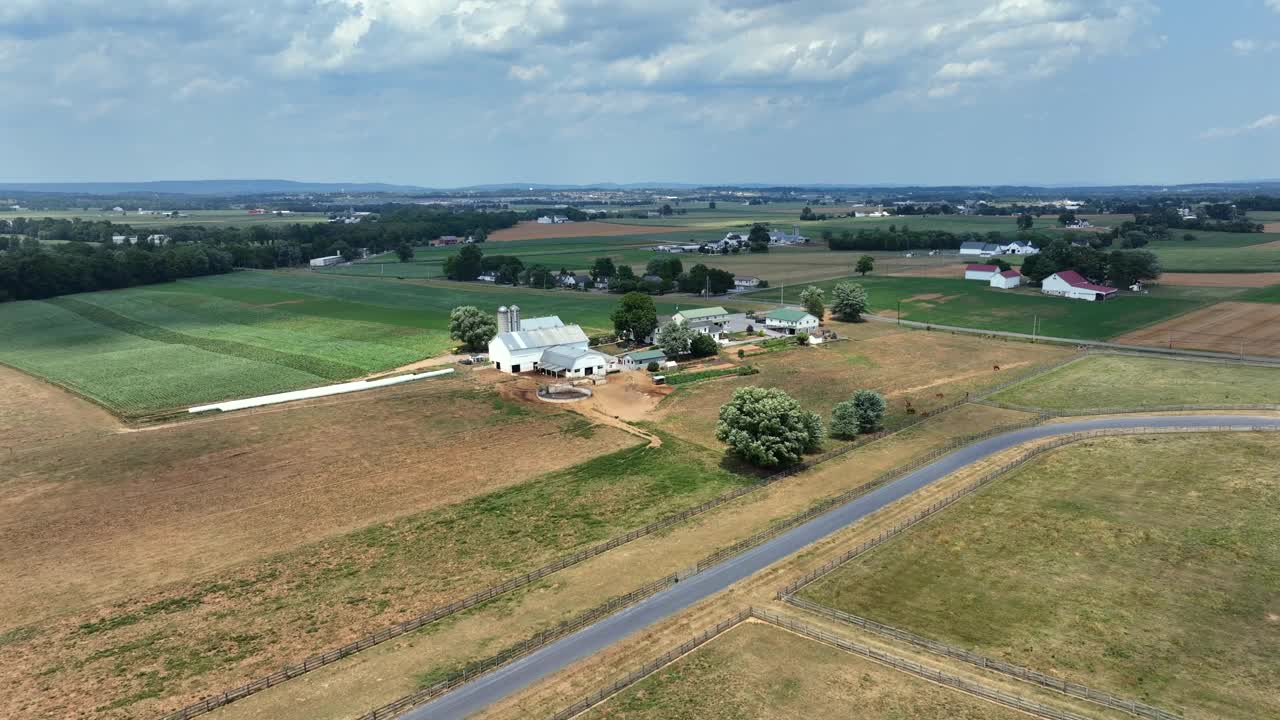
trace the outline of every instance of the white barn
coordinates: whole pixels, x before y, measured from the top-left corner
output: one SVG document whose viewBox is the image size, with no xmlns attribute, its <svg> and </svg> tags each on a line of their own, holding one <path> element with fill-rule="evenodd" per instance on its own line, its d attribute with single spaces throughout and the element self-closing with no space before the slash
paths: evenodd
<svg viewBox="0 0 1280 720">
<path fill-rule="evenodd" d="M 692 321 L 708 321 L 722 323 L 729 319 L 730 314 L 725 308 L 718 306 L 713 307 L 701 308 L 693 308 L 676 312 L 672 317 L 672 320 L 679 323 L 688 323 Z"/>
<path fill-rule="evenodd" d="M 765 325 L 768 329 L 793 335 L 799 332 L 811 333 L 816 332 L 819 326 L 819 319 L 811 314 L 799 309 L 789 308 L 782 308 L 769 312 L 765 317 Z"/>
<path fill-rule="evenodd" d="M 1115 296 L 1119 290 L 1115 288 L 1091 283 L 1077 272 L 1073 271 L 1061 271 L 1046 278 L 1041 285 L 1041 291 L 1046 294 L 1091 301 L 1101 301 Z"/>
<path fill-rule="evenodd" d="M 1000 273 L 999 267 L 995 265 L 981 264 L 967 264 L 965 270 L 964 280 L 975 280 L 987 282 Z"/>
<path fill-rule="evenodd" d="M 603 374 L 608 365 L 608 356 L 589 350 L 589 339 L 579 325 L 565 325 L 558 317 L 552 316 L 520 320 L 518 305 L 509 307 L 501 307 L 498 312 L 499 333 L 489 342 L 489 355 L 495 369 L 512 374 L 542 369 L 544 356 L 551 352 L 550 360 L 555 369 L 548 367 L 547 371 L 559 374 L 581 376 L 599 367 L 599 374 Z"/>
<path fill-rule="evenodd" d="M 994 274 L 990 279 L 989 283 L 991 287 L 1002 289 L 1011 289 L 1020 286 L 1022 282 L 1022 276 L 1018 270 L 1012 269 L 1007 271 Z"/>
</svg>

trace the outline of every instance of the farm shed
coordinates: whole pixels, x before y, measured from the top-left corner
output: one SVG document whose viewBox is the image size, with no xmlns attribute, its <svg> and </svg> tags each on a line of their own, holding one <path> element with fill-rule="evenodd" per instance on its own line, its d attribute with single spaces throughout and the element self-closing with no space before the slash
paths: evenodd
<svg viewBox="0 0 1280 720">
<path fill-rule="evenodd" d="M 812 333 L 818 329 L 819 321 L 816 317 L 802 310 L 790 308 L 782 308 L 768 313 L 765 317 L 765 326 L 769 329 L 793 335 L 799 332 L 805 332 Z"/>
<path fill-rule="evenodd" d="M 1000 272 L 999 267 L 995 265 L 979 264 L 968 264 L 965 269 L 965 280 L 976 280 L 985 282 L 989 281 Z"/>
<path fill-rule="evenodd" d="M 325 267 L 339 264 L 343 261 L 343 257 L 340 255 L 334 255 L 311 259 L 310 264 L 311 267 Z"/>
<path fill-rule="evenodd" d="M 604 375 L 614 359 L 598 351 L 570 346 L 556 346 L 544 351 L 537 367 L 540 372 L 561 377 L 582 377 L 590 375 Z"/>
<path fill-rule="evenodd" d="M 994 275 L 990 278 L 990 286 L 995 288 L 1004 289 L 1011 289 L 1020 286 L 1022 281 L 1022 277 L 1019 271 L 1011 269 Z"/>
<path fill-rule="evenodd" d="M 664 350 L 659 349 L 649 349 L 651 350 L 635 351 L 621 355 L 621 360 L 622 368 L 628 370 L 637 370 L 644 369 L 651 362 L 656 362 L 660 365 L 667 360 Z"/>
<path fill-rule="evenodd" d="M 1108 299 L 1115 296 L 1119 291 L 1115 288 L 1091 283 L 1076 271 L 1061 271 L 1046 278 L 1041 285 L 1041 291 L 1045 294 L 1084 300 L 1097 301 Z"/>
<path fill-rule="evenodd" d="M 489 353 L 495 369 L 511 374 L 539 369 L 545 353 L 554 348 L 564 353 L 575 350 L 587 351 L 590 342 L 579 325 L 565 325 L 555 316 L 520 320 L 518 306 L 500 308 L 498 314 L 499 334 L 489 342 Z"/>
</svg>

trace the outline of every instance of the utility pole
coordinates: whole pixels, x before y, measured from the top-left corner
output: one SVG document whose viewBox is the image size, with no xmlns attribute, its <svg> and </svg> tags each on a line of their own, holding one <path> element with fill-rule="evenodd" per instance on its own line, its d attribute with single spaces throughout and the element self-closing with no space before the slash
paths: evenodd
<svg viewBox="0 0 1280 720">
<path fill-rule="evenodd" d="M 1036 342 L 1038 338 L 1038 314 L 1035 314 L 1033 321 L 1033 342 Z"/>
<path fill-rule="evenodd" d="M 901 298 L 897 302 L 897 323 L 900 327 L 901 323 Z"/>
</svg>

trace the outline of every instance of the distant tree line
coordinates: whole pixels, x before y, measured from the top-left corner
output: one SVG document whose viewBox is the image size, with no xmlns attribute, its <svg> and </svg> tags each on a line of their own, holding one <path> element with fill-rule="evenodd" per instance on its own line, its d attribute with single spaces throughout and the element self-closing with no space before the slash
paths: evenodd
<svg viewBox="0 0 1280 720">
<path fill-rule="evenodd" d="M 70 242 L 53 246 L 40 245 L 37 241 L 0 238 L 0 301 L 38 299 L 73 293 L 122 288 L 164 282 L 181 278 L 230 272 L 233 268 L 231 253 L 200 244 L 188 244 L 159 247 L 143 242 L 137 245 L 121 247 L 81 242 Z"/>
<path fill-rule="evenodd" d="M 1038 284 L 1054 273 L 1071 270 L 1079 273 L 1093 283 L 1108 283 L 1117 287 L 1126 288 L 1137 282 L 1157 279 L 1161 273 L 1160 262 L 1155 254 L 1144 250 L 1112 250 L 1108 252 L 1090 245 L 1078 246 L 1065 239 L 1054 239 L 1042 245 L 1040 253 L 1025 257 L 1020 272 L 1033 284 Z"/>
<path fill-rule="evenodd" d="M 997 231 L 985 233 L 954 233 L 937 230 L 911 230 L 906 226 L 891 225 L 887 228 L 878 227 L 854 232 L 845 230 L 838 233 L 823 231 L 822 238 L 831 250 L 854 251 L 889 251 L 958 249 L 965 242 L 999 243 L 1008 242 L 1011 238 Z M 1038 235 L 1033 236 L 1021 233 L 1013 237 L 1037 243 L 1048 239 Z"/>
</svg>

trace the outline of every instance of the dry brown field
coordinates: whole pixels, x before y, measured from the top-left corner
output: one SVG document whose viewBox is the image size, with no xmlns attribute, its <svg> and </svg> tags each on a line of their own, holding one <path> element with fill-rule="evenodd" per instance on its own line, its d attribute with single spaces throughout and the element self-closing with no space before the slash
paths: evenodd
<svg viewBox="0 0 1280 720">
<path fill-rule="evenodd" d="M 1280 233 L 1280 222 L 1264 223 L 1264 233 Z M 1274 241 L 1263 246 L 1280 246 L 1280 241 Z"/>
<path fill-rule="evenodd" d="M 1163 273 L 1159 279 L 1159 284 L 1177 286 L 1222 287 L 1257 288 L 1266 287 L 1280 283 L 1280 272 L 1266 272 L 1264 273 Z"/>
<path fill-rule="evenodd" d="M 136 430 L 124 429 L 97 407 L 13 370 L 0 372 L 0 436 L 7 443 L 36 427 L 43 438 L 29 437 L 0 452 L 0 543 L 0 575 L 22 580 L 0 586 L 3 629 L 129 595 L 159 584 L 210 574 L 222 568 L 409 513 L 449 504 L 634 443 L 626 434 L 609 430 L 588 439 L 560 433 L 573 416 L 546 405 L 520 406 L 517 416 L 493 389 L 466 376 L 340 398 Z M 31 399 L 41 400 L 44 412 L 32 411 Z"/>
<path fill-rule="evenodd" d="M 1280 305 L 1264 303 L 1234 302 L 1223 302 L 1114 338 L 1115 343 L 1203 350 L 1254 355 L 1280 356 Z"/>
<path fill-rule="evenodd" d="M 556 224 L 540 224 L 533 221 L 522 221 L 514 227 L 495 231 L 488 236 L 488 242 L 500 242 L 504 241 L 593 237 L 684 232 L 690 231 L 688 227 L 652 226 L 625 225 L 596 221 L 579 222 Z"/>
</svg>

